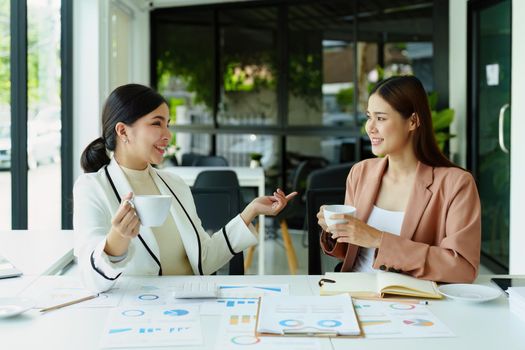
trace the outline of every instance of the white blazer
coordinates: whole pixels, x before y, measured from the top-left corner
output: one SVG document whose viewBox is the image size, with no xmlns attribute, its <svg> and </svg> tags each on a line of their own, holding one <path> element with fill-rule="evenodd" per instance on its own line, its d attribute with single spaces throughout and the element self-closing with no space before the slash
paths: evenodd
<svg viewBox="0 0 525 350">
<path fill-rule="evenodd" d="M 98 172 L 83 174 L 77 180 L 74 186 L 74 205 L 75 255 L 78 260 L 85 286 L 96 292 L 110 290 L 120 275 L 159 275 L 161 270 L 158 244 L 150 228 L 140 226 L 140 235 L 132 240 L 125 259 L 117 263 L 111 262 L 104 250 L 107 235 L 110 231 L 112 218 L 119 206 L 122 197 L 133 190 L 119 165 L 113 158 L 109 165 L 101 168 Z M 170 211 L 179 230 L 185 250 L 194 273 L 201 275 L 213 273 L 229 261 L 234 255 L 257 243 L 256 232 L 251 224 L 249 228 L 238 214 L 222 229 L 210 236 L 203 228 L 199 219 L 190 189 L 181 178 L 171 173 L 161 171 L 149 166 L 149 171 L 161 194 L 174 196 Z"/>
</svg>

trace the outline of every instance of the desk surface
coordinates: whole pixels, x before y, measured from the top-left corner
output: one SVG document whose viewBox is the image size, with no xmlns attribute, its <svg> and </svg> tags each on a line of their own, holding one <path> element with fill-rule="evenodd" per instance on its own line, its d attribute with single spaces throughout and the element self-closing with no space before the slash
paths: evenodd
<svg viewBox="0 0 525 350">
<path fill-rule="evenodd" d="M 74 235 L 72 230 L 4 230 L 0 232 L 0 253 L 26 275 L 48 275 L 57 273 L 75 259 L 74 258 L 73 251 Z"/>
<path fill-rule="evenodd" d="M 408 350 L 412 349 L 437 350 L 468 349 L 522 349 L 525 342 L 525 324 L 509 312 L 507 297 L 503 296 L 490 302 L 478 304 L 469 304 L 448 300 L 430 301 L 429 309 L 456 334 L 453 338 L 359 339 L 322 339 L 322 349 L 399 349 Z M 73 349 L 77 350 L 98 348 L 100 336 L 105 326 L 105 321 L 110 308 L 66 308 L 41 315 L 36 309 L 16 318 L 0 320 L 0 336 L 2 347 L 7 344 L 9 349 L 51 348 L 56 349 Z M 320 276 L 209 276 L 208 278 L 214 280 L 220 279 L 220 283 L 289 283 L 290 295 L 318 295 L 319 289 L 317 282 Z M 201 316 L 204 344 L 200 347 L 191 347 L 191 349 L 214 349 L 218 331 L 217 324 L 221 316 Z M 202 277 L 151 277 L 152 280 L 165 279 L 184 280 Z M 479 276 L 477 283 L 489 284 L 489 276 Z M 39 278 L 65 278 L 44 276 Z"/>
</svg>

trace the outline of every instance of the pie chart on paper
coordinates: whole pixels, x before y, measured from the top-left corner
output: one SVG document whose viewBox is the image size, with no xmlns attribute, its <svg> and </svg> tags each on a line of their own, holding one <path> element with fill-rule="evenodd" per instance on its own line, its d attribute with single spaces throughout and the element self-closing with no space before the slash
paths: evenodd
<svg viewBox="0 0 525 350">
<path fill-rule="evenodd" d="M 168 316 L 183 316 L 188 314 L 189 312 L 189 311 L 182 309 L 172 309 L 174 310 L 170 310 L 164 311 L 164 314 Z"/>
<path fill-rule="evenodd" d="M 408 325 L 415 326 L 421 326 L 426 327 L 435 325 L 434 324 L 434 323 L 428 320 L 422 319 L 413 319 L 409 320 L 404 320 L 403 323 Z"/>
</svg>

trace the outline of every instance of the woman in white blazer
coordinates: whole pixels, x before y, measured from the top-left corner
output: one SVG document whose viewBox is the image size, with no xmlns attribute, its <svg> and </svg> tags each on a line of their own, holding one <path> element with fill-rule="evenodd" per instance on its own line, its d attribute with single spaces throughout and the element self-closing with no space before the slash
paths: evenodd
<svg viewBox="0 0 525 350">
<path fill-rule="evenodd" d="M 96 291 L 105 291 L 111 288 L 121 275 L 211 274 L 228 262 L 234 255 L 257 243 L 256 232 L 251 223 L 257 215 L 277 215 L 296 193 L 286 195 L 279 189 L 271 196 L 256 198 L 223 228 L 211 236 L 205 232 L 198 217 L 190 188 L 176 175 L 153 168 L 150 164 L 159 164 L 171 138 L 168 105 L 162 96 L 150 88 L 136 84 L 128 84 L 115 89 L 108 98 L 103 109 L 102 120 L 103 135 L 88 145 L 82 155 L 81 162 L 85 173 L 78 178 L 74 186 L 74 211 L 75 251 L 86 287 Z M 158 229 L 142 227 L 131 202 L 133 192 L 140 194 L 165 194 L 173 197 L 169 216 L 164 225 Z"/>
</svg>

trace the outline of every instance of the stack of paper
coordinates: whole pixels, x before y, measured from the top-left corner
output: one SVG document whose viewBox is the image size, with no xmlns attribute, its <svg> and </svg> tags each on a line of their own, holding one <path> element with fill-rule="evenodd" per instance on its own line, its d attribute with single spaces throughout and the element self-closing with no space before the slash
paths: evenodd
<svg viewBox="0 0 525 350">
<path fill-rule="evenodd" d="M 509 303 L 510 311 L 517 315 L 521 320 L 525 322 L 525 287 L 510 287 L 506 290 L 509 295 Z"/>
<path fill-rule="evenodd" d="M 269 334 L 288 335 L 325 336 L 336 336 L 340 335 L 353 336 L 361 335 L 361 331 L 353 305 L 352 300 L 350 296 L 341 294 L 341 295 L 325 297 L 315 296 L 279 296 L 267 295 L 261 298 L 259 309 L 258 322 L 256 330 L 259 335 Z"/>
</svg>

